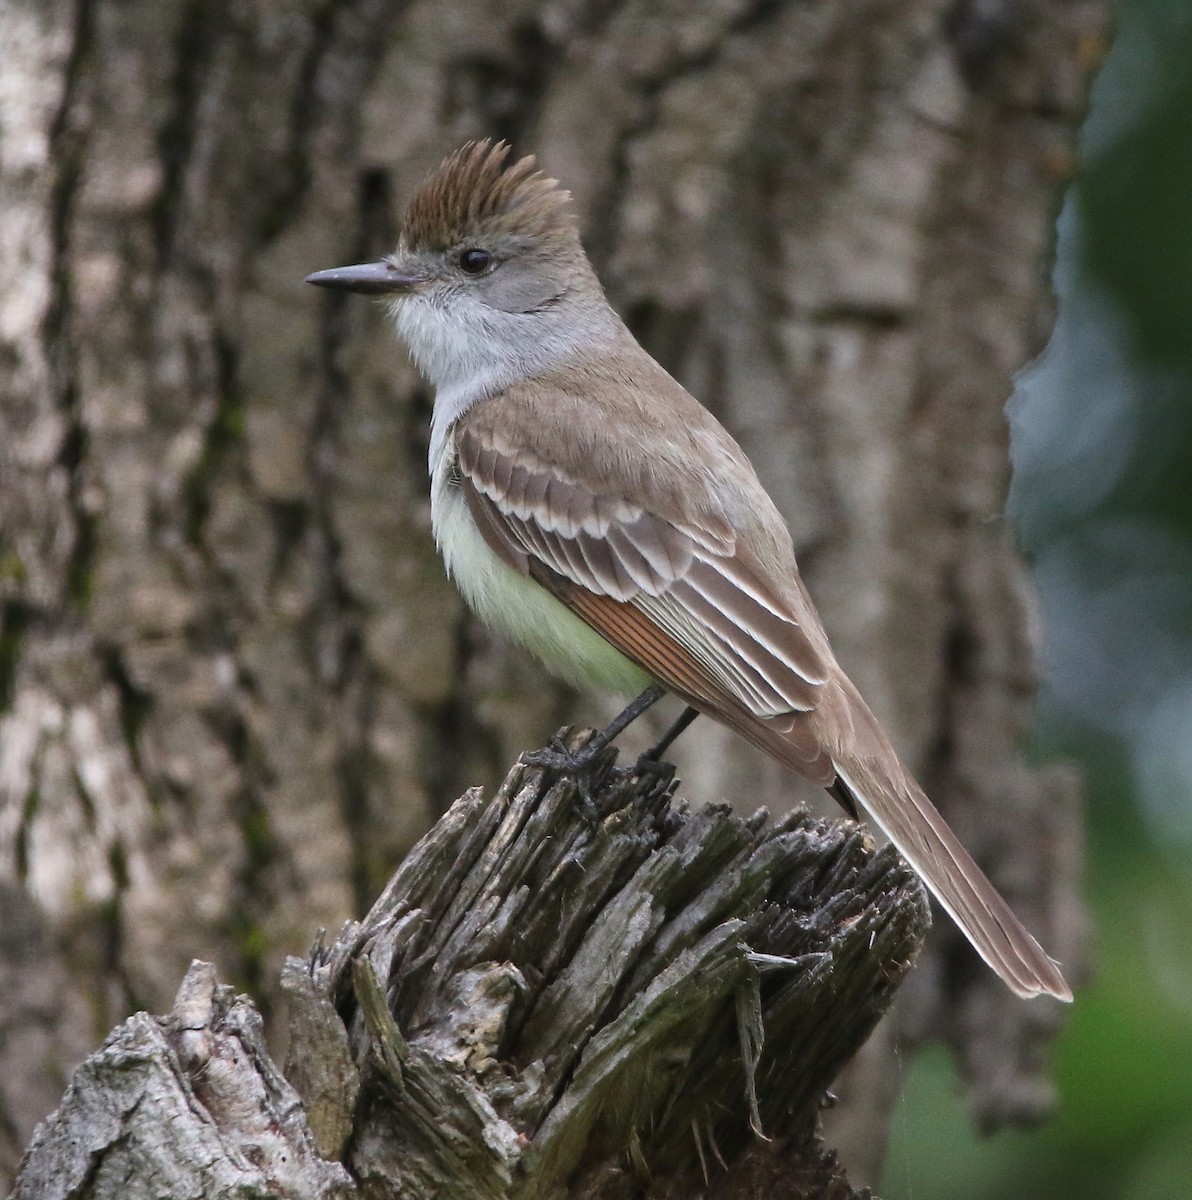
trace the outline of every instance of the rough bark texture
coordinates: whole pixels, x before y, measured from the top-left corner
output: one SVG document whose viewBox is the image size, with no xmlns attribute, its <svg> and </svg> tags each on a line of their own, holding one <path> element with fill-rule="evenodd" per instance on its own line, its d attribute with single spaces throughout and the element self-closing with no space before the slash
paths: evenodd
<svg viewBox="0 0 1192 1200">
<path fill-rule="evenodd" d="M 218 985 L 210 964 L 194 963 L 167 1018 L 130 1017 L 78 1071 L 58 1111 L 40 1127 L 21 1169 L 13 1200 L 133 1200 L 161 1196 L 367 1197 L 371 1200 L 563 1200 L 669 1200 L 700 1195 L 728 1200 L 861 1200 L 817 1135 L 827 1086 L 869 1033 L 916 955 L 930 918 L 921 886 L 893 850 L 875 851 L 863 830 L 849 821 L 820 821 L 801 811 L 770 825 L 763 810 L 743 820 L 726 807 L 673 805 L 669 777 L 609 778 L 584 806 L 573 777 L 518 766 L 490 802 L 476 788 L 460 799 L 410 854 L 363 922 L 348 922 L 334 943 L 288 961 L 283 977 L 291 1012 L 286 1082 L 268 1056 L 259 1018 L 248 999 Z"/>
<path fill-rule="evenodd" d="M 187 961 L 201 955 L 272 1010 L 282 959 L 368 901 L 435 812 L 563 719 L 601 716 L 476 629 L 443 576 L 429 539 L 425 468 L 428 398 L 374 307 L 302 288 L 304 273 L 382 252 L 395 239 L 395 215 L 425 171 L 467 136 L 501 134 L 532 150 L 571 188 L 609 294 L 644 340 L 737 433 L 787 517 L 839 653 L 945 812 L 1030 926 L 1080 975 L 1079 810 L 1073 779 L 1022 760 L 1033 685 L 1028 596 L 1000 514 L 1006 474 L 1003 398 L 1049 322 L 1045 269 L 1053 210 L 1070 158 L 1105 0 L 790 0 L 0 0 L 0 879 L 8 921 L 0 938 L 0 1177 L 83 1053 L 133 1009 L 163 1010 Z M 1016 1003 L 944 932 L 927 960 L 901 1029 L 952 1041 L 983 1121 L 1030 1119 L 1050 1103 L 1040 1063 L 1055 1011 Z M 797 789 L 727 735 L 706 728 L 678 748 L 692 795 L 786 806 Z M 890 1082 L 866 1085 L 855 1142 L 877 1158 Z M 873 1079 L 891 1081 L 892 1030 L 874 1049 Z"/>
</svg>

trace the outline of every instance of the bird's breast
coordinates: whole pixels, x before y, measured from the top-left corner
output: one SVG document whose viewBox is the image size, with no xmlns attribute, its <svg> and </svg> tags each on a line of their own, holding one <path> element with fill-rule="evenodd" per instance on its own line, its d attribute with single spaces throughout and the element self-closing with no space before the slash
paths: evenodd
<svg viewBox="0 0 1192 1200">
<path fill-rule="evenodd" d="M 478 529 L 459 484 L 452 438 L 433 469 L 431 495 L 432 529 L 449 574 L 469 606 L 484 624 L 532 652 L 551 673 L 576 685 L 625 696 L 636 693 L 651 683 L 648 676 L 537 582 L 510 567 L 495 554 Z"/>
</svg>

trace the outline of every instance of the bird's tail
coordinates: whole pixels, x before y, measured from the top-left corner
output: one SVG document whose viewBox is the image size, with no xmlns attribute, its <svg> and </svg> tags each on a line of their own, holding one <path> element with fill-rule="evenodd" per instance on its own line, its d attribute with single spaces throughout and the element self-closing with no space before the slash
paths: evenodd
<svg viewBox="0 0 1192 1200">
<path fill-rule="evenodd" d="M 899 774 L 874 771 L 872 763 L 837 764 L 838 778 L 858 806 L 864 810 L 895 845 L 983 959 L 1017 995 L 1029 998 L 1043 993 L 1070 1002 L 1073 995 L 1058 966 L 1021 923 L 907 771 L 895 760 Z"/>
<path fill-rule="evenodd" d="M 814 715 L 819 741 L 847 798 L 867 814 L 890 839 L 986 963 L 1020 997 L 1046 994 L 1070 1002 L 1073 995 L 1059 968 L 1024 927 L 904 767 L 857 691 L 842 677 L 837 698 L 840 703 Z M 754 744 L 798 772 L 809 776 L 806 729 L 789 733 L 757 719 L 731 723 Z"/>
</svg>

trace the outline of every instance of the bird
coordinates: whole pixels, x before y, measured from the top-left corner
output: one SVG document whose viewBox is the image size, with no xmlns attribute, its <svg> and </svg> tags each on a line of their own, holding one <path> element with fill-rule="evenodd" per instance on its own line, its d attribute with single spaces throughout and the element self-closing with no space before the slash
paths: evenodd
<svg viewBox="0 0 1192 1200">
<path fill-rule="evenodd" d="M 688 705 L 680 724 L 705 713 L 807 780 L 828 789 L 852 817 L 864 813 L 887 836 L 986 963 L 1017 996 L 1073 999 L 1060 968 L 1019 921 L 902 763 L 884 730 L 838 663 L 797 565 L 790 532 L 742 449 L 715 417 L 641 346 L 609 302 L 584 249 L 569 193 L 530 156 L 515 156 L 507 142 L 472 141 L 447 157 L 412 195 L 394 252 L 376 261 L 315 272 L 306 281 L 317 286 L 381 297 L 416 366 L 434 389 L 429 451 L 432 529 L 449 574 L 481 621 L 530 651 L 550 672 L 575 684 L 637 698 L 601 736 L 605 741 L 667 691 Z"/>
</svg>

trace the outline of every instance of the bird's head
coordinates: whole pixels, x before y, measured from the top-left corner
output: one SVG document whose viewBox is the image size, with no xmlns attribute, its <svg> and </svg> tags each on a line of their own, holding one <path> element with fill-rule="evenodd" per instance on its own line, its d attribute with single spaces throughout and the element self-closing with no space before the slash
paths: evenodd
<svg viewBox="0 0 1192 1200">
<path fill-rule="evenodd" d="M 397 250 L 376 262 L 317 272 L 306 280 L 316 285 L 386 297 L 399 332 L 423 373 L 436 385 L 457 385 L 494 374 L 504 384 L 559 364 L 593 338 L 612 333 L 616 325 L 582 247 L 566 191 L 539 171 L 533 156 L 511 160 L 508 144 L 481 141 L 470 143 L 446 159 L 420 187 L 409 204 Z"/>
</svg>

